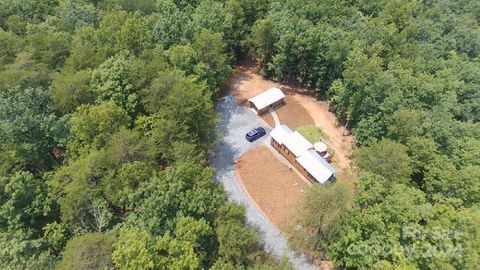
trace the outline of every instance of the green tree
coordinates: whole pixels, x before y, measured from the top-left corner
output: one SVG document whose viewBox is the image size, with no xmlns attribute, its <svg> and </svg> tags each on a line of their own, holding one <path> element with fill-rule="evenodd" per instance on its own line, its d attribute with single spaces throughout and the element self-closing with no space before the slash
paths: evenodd
<svg viewBox="0 0 480 270">
<path fill-rule="evenodd" d="M 340 229 L 341 223 L 341 219 L 347 212 L 351 206 L 351 202 L 352 192 L 350 191 L 351 187 L 345 183 L 335 182 L 336 183 L 325 185 L 317 185 L 313 186 L 309 189 L 305 198 L 301 201 L 295 226 L 290 234 L 290 238 L 293 244 L 299 248 L 313 255 L 324 250 L 334 234 Z"/>
<path fill-rule="evenodd" d="M 114 266 L 111 258 L 113 250 L 113 245 L 115 241 L 116 237 L 114 234 L 89 233 L 82 236 L 79 236 L 72 239 L 67 243 L 65 250 L 62 255 L 62 260 L 57 264 L 56 269 L 60 270 L 65 269 L 112 269 Z"/>
<path fill-rule="evenodd" d="M 9 88 L 18 86 L 21 88 L 27 88 L 48 87 L 50 80 L 50 74 L 48 69 L 45 65 L 37 63 L 32 57 L 30 53 L 25 52 L 21 52 L 17 54 L 14 62 L 4 66 L 3 70 L 0 70 L 0 90 L 4 91 Z"/>
<path fill-rule="evenodd" d="M 140 161 L 135 161 L 130 163 L 126 163 L 120 166 L 118 170 L 110 171 L 102 180 L 103 189 L 106 196 L 111 203 L 118 207 L 126 209 L 133 209 L 133 207 L 136 203 L 135 200 L 136 199 L 135 193 L 140 186 L 148 181 L 153 175 L 153 169 L 145 163 Z"/>
<path fill-rule="evenodd" d="M 151 113 L 155 113 L 161 110 L 162 101 L 172 90 L 177 84 L 186 79 L 185 75 L 183 71 L 176 69 L 171 70 L 167 70 L 159 72 L 158 77 L 152 81 L 150 86 L 142 90 L 142 102 L 147 112 Z"/>
<path fill-rule="evenodd" d="M 196 220 L 190 217 L 179 217 L 175 232 L 175 238 L 168 233 L 162 236 L 157 237 L 150 235 L 144 231 L 134 228 L 120 230 L 119 240 L 115 245 L 115 250 L 112 256 L 116 266 L 120 269 L 197 269 L 208 264 L 202 261 L 208 258 L 206 251 L 212 249 L 212 230 L 204 220 Z"/>
<path fill-rule="evenodd" d="M 236 222 L 229 221 L 218 225 L 216 229 L 217 239 L 219 246 L 218 250 L 219 256 L 226 260 L 241 264 L 247 265 L 253 261 L 256 253 L 260 252 L 259 241 L 259 237 L 257 233 L 243 224 Z"/>
<path fill-rule="evenodd" d="M 126 50 L 138 54 L 152 45 L 152 36 L 150 31 L 148 30 L 147 26 L 140 13 L 137 12 L 132 14 L 122 10 L 113 10 L 105 14 L 102 18 L 97 35 L 99 44 L 101 44 L 101 49 L 109 56 L 121 51 Z"/>
<path fill-rule="evenodd" d="M 56 69 L 62 66 L 69 53 L 70 41 L 70 36 L 66 33 L 53 30 L 45 24 L 40 24 L 38 25 L 27 25 L 27 31 L 26 40 L 33 59 L 43 64 L 52 69 Z"/>
<path fill-rule="evenodd" d="M 15 60 L 16 54 L 21 51 L 22 45 L 22 40 L 11 33 L 0 29 L 0 65 L 3 65 L 2 66 L 6 64 L 11 63 Z"/>
<path fill-rule="evenodd" d="M 91 150 L 89 152 L 70 162 L 68 165 L 61 168 L 56 172 L 51 182 L 54 187 L 59 190 L 55 193 L 60 206 L 62 221 L 68 226 L 70 230 L 77 234 L 95 231 L 100 232 L 106 231 L 115 221 L 111 203 L 107 201 L 102 190 L 102 180 L 113 166 L 109 163 L 108 158 L 103 151 Z"/>
<path fill-rule="evenodd" d="M 214 210 L 222 204 L 225 198 L 219 187 L 211 182 L 213 175 L 213 170 L 192 160 L 183 160 L 175 163 L 150 181 L 138 191 L 144 193 L 143 200 L 138 202 L 138 212 L 130 217 L 129 224 L 139 224 L 154 235 L 160 235 L 168 230 L 173 231 L 176 226 L 177 216 L 190 216 L 196 218 L 204 218 L 207 220 L 213 220 Z"/>
<path fill-rule="evenodd" d="M 152 242 L 152 238 L 147 233 L 136 228 L 130 229 L 123 229 L 119 231 L 119 236 L 117 241 L 114 245 L 115 249 L 112 255 L 112 259 L 118 269 L 130 269 L 134 270 L 147 269 L 155 269 L 156 259 L 155 247 Z"/>
<path fill-rule="evenodd" d="M 55 13 L 58 18 L 59 27 L 64 30 L 69 32 L 73 32 L 86 26 L 96 27 L 99 25 L 100 17 L 99 10 L 92 4 L 81 1 L 68 0 L 60 3 L 59 10 Z"/>
<path fill-rule="evenodd" d="M 216 33 L 209 30 L 203 29 L 194 41 L 193 46 L 198 55 L 198 60 L 205 64 L 205 68 L 200 66 L 196 68 L 196 73 L 202 78 L 206 79 L 208 86 L 213 90 L 224 88 L 231 71 L 230 60 L 225 52 L 225 46 L 226 46 L 221 33 Z"/>
<path fill-rule="evenodd" d="M 389 137 L 395 140 L 400 142 L 405 143 L 409 138 L 419 136 L 421 133 L 420 125 L 421 127 L 421 113 L 417 111 L 413 110 L 399 110 L 392 115 L 391 119 L 391 123 L 388 128 Z"/>
<path fill-rule="evenodd" d="M 42 179 L 36 178 L 29 172 L 24 172 L 18 171 L 10 176 L 0 176 L 0 231 L 8 231 L 12 232 L 18 230 L 24 230 L 28 234 L 32 234 L 38 236 L 42 234 L 42 228 L 56 216 L 57 207 L 48 194 L 48 188 L 46 184 Z"/>
<path fill-rule="evenodd" d="M 411 161 L 407 153 L 407 148 L 403 145 L 386 139 L 368 146 L 358 149 L 356 160 L 355 161 L 358 167 L 365 171 L 369 171 L 382 176 L 390 183 L 407 183 L 410 179 L 411 173 L 412 175 Z"/>
<path fill-rule="evenodd" d="M 50 97 L 47 91 L 42 88 L 29 88 L 25 89 L 14 87 L 0 93 L 0 148 L 7 153 L 10 157 L 19 162 L 26 165 L 28 169 L 46 169 L 53 165 L 56 159 L 54 153 L 54 149 L 62 149 L 68 137 L 68 123 L 66 117 L 60 117 L 55 114 Z"/>
<path fill-rule="evenodd" d="M 153 27 L 153 36 L 155 41 L 161 44 L 166 48 L 169 48 L 178 44 L 186 43 L 187 37 L 187 31 L 190 27 L 184 22 L 188 21 L 188 14 L 180 10 L 177 6 L 174 1 L 170 0 L 160 0 L 156 2 L 158 13 L 155 19 L 155 23 Z"/>
<path fill-rule="evenodd" d="M 194 140 L 198 140 L 199 145 L 206 147 L 212 144 L 215 132 L 213 128 L 217 121 L 217 117 L 214 111 L 213 105 L 205 85 L 193 82 L 192 80 L 184 80 L 173 87 L 169 94 L 165 98 L 162 103 L 161 110 L 159 114 L 167 119 L 175 121 L 176 124 L 185 126 Z"/>
<path fill-rule="evenodd" d="M 138 112 L 138 97 L 132 81 L 131 66 L 133 62 L 133 56 L 126 52 L 123 52 L 109 59 L 92 72 L 92 78 L 90 86 L 92 91 L 96 93 L 98 102 L 111 100 L 121 107 L 132 117 Z"/>
<path fill-rule="evenodd" d="M 277 39 L 275 32 L 275 25 L 272 17 L 267 17 L 267 18 L 257 21 L 254 26 L 252 30 L 252 41 L 255 49 L 255 53 L 259 59 L 259 63 L 261 67 L 265 67 L 269 63 L 275 52 L 275 43 Z"/>
<path fill-rule="evenodd" d="M 77 107 L 83 104 L 93 103 L 95 100 L 95 93 L 90 89 L 91 71 L 87 70 L 73 73 L 74 72 L 64 71 L 57 73 L 53 76 L 53 80 L 52 84 L 53 88 L 53 99 L 56 105 L 61 112 L 68 113 L 74 112 Z"/>
<path fill-rule="evenodd" d="M 72 115 L 71 122 L 71 132 L 73 136 L 73 140 L 69 145 L 69 149 L 72 151 L 81 151 L 82 149 L 99 148 L 103 147 L 108 141 L 111 135 L 112 135 L 123 126 L 127 125 L 129 121 L 128 117 L 124 110 L 112 101 L 108 101 L 95 105 L 82 105 L 77 108 L 76 112 Z"/>
<path fill-rule="evenodd" d="M 183 71 L 188 75 L 193 74 L 195 69 L 195 65 L 197 65 L 199 61 L 197 52 L 189 45 L 173 45 L 166 53 L 169 61 L 174 67 Z"/>
<path fill-rule="evenodd" d="M 100 64 L 106 60 L 107 60 L 110 55 L 101 48 L 101 44 L 97 35 L 97 29 L 88 26 L 80 29 L 74 35 L 71 43 L 70 54 L 69 58 L 66 61 L 66 67 L 72 70 L 78 71 L 89 68 L 96 68 Z"/>
</svg>

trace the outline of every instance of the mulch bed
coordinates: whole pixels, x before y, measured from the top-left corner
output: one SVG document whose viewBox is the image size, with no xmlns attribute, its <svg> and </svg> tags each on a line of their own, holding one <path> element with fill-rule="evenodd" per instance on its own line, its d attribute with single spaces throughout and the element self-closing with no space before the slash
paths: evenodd
<svg viewBox="0 0 480 270">
<path fill-rule="evenodd" d="M 293 129 L 303 126 L 308 125 L 315 125 L 314 121 L 307 111 L 306 111 L 302 105 L 298 103 L 298 101 L 287 95 L 285 99 L 286 105 L 285 105 L 275 110 L 279 118 L 281 124 L 284 124 L 288 126 Z"/>
<path fill-rule="evenodd" d="M 288 219 L 288 215 L 297 202 L 303 195 L 302 190 L 306 190 L 308 186 L 300 177 L 285 164 L 278 160 L 276 156 L 264 145 L 244 153 L 237 162 L 235 167 L 240 179 L 241 183 L 247 191 L 249 195 L 263 211 L 271 221 L 279 227 Z"/>
</svg>

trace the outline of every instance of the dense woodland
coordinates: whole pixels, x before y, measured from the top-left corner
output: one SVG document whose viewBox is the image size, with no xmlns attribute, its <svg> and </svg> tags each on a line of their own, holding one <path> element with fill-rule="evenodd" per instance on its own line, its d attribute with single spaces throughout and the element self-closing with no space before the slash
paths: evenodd
<svg viewBox="0 0 480 270">
<path fill-rule="evenodd" d="M 0 2 L 0 216 L 0 269 L 274 269 L 280 267 L 260 246 L 258 232 L 245 226 L 244 208 L 227 202 L 225 192 L 212 181 L 214 172 L 206 163 L 206 156 L 216 140 L 214 100 L 226 83 L 233 62 L 244 50 L 242 46 L 257 11 L 254 1 L 80 1 L 27 1 L 8 0 Z"/>
<path fill-rule="evenodd" d="M 308 200 L 302 206 L 303 235 L 294 235 L 292 241 L 315 257 L 320 254 L 340 265 L 355 269 L 480 269 L 480 2 L 465 0 L 418 1 L 402 0 L 368 1 L 330 1 L 288 0 L 271 3 L 267 15 L 255 23 L 252 34 L 252 42 L 264 74 L 279 80 L 298 81 L 316 90 L 319 97 L 327 99 L 338 119 L 352 130 L 360 146 L 354 155 L 359 174 L 355 187 L 356 194 L 353 198 L 341 181 L 331 186 L 320 186 L 310 192 Z"/>
<path fill-rule="evenodd" d="M 339 120 L 351 130 L 357 139 L 354 162 L 359 171 L 352 187 L 342 182 L 312 187 L 301 207 L 300 229 L 291 234 L 291 243 L 313 257 L 331 260 L 337 266 L 353 269 L 479 269 L 480 260 L 480 2 L 465 0 L 418 1 L 402 0 L 288 0 L 284 1 L 262 0 L 144 0 L 2 0 L 0 4 L 0 269 L 287 269 L 288 265 L 274 260 L 259 244 L 259 233 L 245 225 L 244 209 L 227 201 L 225 191 L 212 181 L 214 170 L 207 165 L 206 158 L 219 137 L 214 128 L 218 118 L 214 110 L 214 102 L 226 84 L 234 62 L 246 56 L 256 57 L 262 74 L 275 80 L 301 83 L 328 101 Z"/>
</svg>

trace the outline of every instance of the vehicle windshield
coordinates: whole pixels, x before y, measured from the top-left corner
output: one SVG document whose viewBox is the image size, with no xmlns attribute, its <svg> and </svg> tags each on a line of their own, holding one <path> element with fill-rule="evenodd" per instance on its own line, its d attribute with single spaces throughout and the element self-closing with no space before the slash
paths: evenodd
<svg viewBox="0 0 480 270">
<path fill-rule="evenodd" d="M 249 136 L 253 136 L 258 132 L 256 130 L 252 130 L 246 134 Z"/>
</svg>

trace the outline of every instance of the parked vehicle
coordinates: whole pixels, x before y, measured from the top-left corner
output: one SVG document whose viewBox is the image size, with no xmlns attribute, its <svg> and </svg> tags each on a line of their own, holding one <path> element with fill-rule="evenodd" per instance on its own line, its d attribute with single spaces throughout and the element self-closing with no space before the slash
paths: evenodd
<svg viewBox="0 0 480 270">
<path fill-rule="evenodd" d="M 248 132 L 245 136 L 246 140 L 247 140 L 250 142 L 252 142 L 265 135 L 266 135 L 266 132 L 264 128 L 262 127 L 258 127 Z"/>
</svg>

